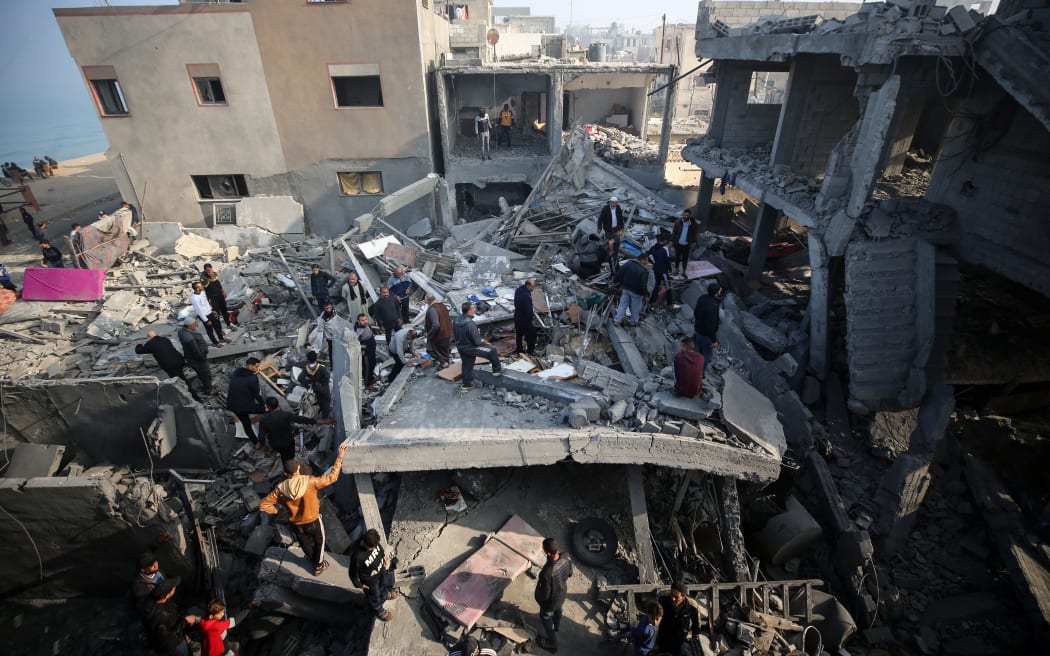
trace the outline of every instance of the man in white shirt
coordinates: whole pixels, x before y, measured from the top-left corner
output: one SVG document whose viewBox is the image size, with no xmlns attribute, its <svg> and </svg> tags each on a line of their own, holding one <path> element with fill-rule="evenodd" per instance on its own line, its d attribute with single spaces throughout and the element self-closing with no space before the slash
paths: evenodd
<svg viewBox="0 0 1050 656">
<path fill-rule="evenodd" d="M 196 281 L 193 285 L 193 292 L 190 297 L 190 302 L 196 315 L 204 325 L 207 335 L 216 348 L 221 348 L 224 342 L 229 344 L 229 340 L 224 337 L 219 316 L 213 309 L 207 298 L 203 285 Z"/>
</svg>

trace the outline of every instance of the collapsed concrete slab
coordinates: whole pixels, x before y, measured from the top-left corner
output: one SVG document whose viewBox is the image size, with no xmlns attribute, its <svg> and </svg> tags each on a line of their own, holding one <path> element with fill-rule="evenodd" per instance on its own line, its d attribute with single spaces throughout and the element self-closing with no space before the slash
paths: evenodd
<svg viewBox="0 0 1050 656">
<path fill-rule="evenodd" d="M 727 370 L 724 377 L 722 416 L 723 420 L 732 432 L 748 442 L 761 447 L 779 460 L 787 449 L 787 441 L 784 435 L 783 429 L 772 402 L 734 371 Z"/>
</svg>

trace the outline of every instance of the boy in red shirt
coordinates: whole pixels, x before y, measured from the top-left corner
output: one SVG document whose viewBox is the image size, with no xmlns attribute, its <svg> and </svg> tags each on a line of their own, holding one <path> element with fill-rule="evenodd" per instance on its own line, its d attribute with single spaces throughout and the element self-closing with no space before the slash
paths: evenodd
<svg viewBox="0 0 1050 656">
<path fill-rule="evenodd" d="M 225 617 L 225 605 L 222 601 L 214 600 L 208 606 L 208 615 L 199 619 L 199 625 L 201 640 L 201 656 L 236 656 L 231 650 L 227 650 L 224 640 L 227 630 L 233 626 L 233 620 Z"/>
</svg>

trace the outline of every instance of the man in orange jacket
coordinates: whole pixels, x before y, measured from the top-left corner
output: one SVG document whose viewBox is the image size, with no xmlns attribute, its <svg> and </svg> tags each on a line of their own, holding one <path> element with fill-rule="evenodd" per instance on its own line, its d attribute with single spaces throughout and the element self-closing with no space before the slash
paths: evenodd
<svg viewBox="0 0 1050 656">
<path fill-rule="evenodd" d="M 284 505 L 290 512 L 289 522 L 306 556 L 315 566 L 315 575 L 320 575 L 330 564 L 323 559 L 325 537 L 319 510 L 318 490 L 334 484 L 338 480 L 341 470 L 343 457 L 347 449 L 347 445 L 341 445 L 338 451 L 338 455 L 329 472 L 321 477 L 310 476 L 312 472 L 308 463 L 293 460 L 287 461 L 285 467 L 286 480 L 280 483 L 260 502 L 259 509 L 264 523 L 269 523 L 270 516 L 278 514 L 277 504 Z"/>
</svg>

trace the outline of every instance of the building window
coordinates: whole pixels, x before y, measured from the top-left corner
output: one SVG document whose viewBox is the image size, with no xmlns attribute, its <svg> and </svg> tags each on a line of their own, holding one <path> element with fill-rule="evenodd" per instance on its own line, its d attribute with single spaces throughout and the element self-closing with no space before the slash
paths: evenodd
<svg viewBox="0 0 1050 656">
<path fill-rule="evenodd" d="M 370 107 L 383 107 L 383 97 L 378 64 L 330 64 L 328 68 L 336 107 L 341 108 Z"/>
<path fill-rule="evenodd" d="M 226 105 L 226 98 L 220 75 L 218 64 L 187 64 L 187 70 L 192 82 L 195 96 L 199 105 Z"/>
<path fill-rule="evenodd" d="M 342 172 L 338 173 L 341 194 L 346 196 L 369 195 L 381 195 L 383 191 L 382 177 L 381 172 L 375 171 L 367 171 L 365 172 Z"/>
<path fill-rule="evenodd" d="M 103 116 L 129 116 L 129 111 L 114 68 L 110 66 L 88 66 L 83 68 L 85 76 L 90 83 L 99 113 Z"/>
<path fill-rule="evenodd" d="M 191 177 L 201 200 L 207 200 L 244 197 L 248 196 L 245 178 L 244 174 L 226 174 L 222 175 L 195 175 Z"/>
</svg>

